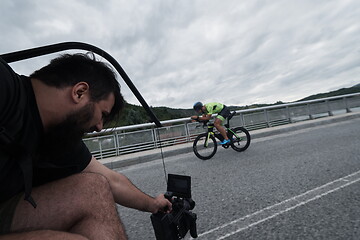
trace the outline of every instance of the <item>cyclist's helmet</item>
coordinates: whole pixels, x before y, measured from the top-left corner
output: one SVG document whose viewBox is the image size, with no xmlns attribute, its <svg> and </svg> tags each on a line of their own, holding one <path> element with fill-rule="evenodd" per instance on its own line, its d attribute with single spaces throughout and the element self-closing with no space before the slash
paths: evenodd
<svg viewBox="0 0 360 240">
<path fill-rule="evenodd" d="M 200 102 L 196 102 L 193 107 L 194 110 L 198 112 L 203 106 L 204 105 Z"/>
</svg>

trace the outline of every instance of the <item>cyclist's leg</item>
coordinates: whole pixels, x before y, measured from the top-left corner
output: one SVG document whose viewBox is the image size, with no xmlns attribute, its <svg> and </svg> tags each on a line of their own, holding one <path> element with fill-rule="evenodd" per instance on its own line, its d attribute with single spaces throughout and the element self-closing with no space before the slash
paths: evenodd
<svg viewBox="0 0 360 240">
<path fill-rule="evenodd" d="M 224 138 L 225 140 L 229 140 L 227 135 L 226 130 L 222 125 L 223 120 L 221 119 L 225 119 L 221 116 L 219 115 L 215 118 L 214 125 L 216 128 Z"/>
<path fill-rule="evenodd" d="M 226 118 L 230 115 L 230 111 L 228 107 L 224 105 L 223 109 L 220 111 L 215 120 L 214 125 L 224 138 L 227 142 L 229 140 L 227 135 L 226 130 L 222 125 Z"/>
</svg>

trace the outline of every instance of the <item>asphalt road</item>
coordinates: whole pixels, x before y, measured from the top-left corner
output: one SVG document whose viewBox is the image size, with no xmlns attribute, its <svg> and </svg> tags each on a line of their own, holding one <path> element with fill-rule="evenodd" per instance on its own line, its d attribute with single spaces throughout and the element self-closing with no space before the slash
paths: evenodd
<svg viewBox="0 0 360 240">
<path fill-rule="evenodd" d="M 199 239 L 360 239 L 360 118 L 352 120 L 310 128 L 253 140 L 248 150 L 241 153 L 235 152 L 230 148 L 226 150 L 221 148 L 213 158 L 204 162 L 191 153 L 165 158 L 166 173 L 190 175 L 192 179 L 192 193 L 196 206 L 193 211 L 198 215 L 197 226 Z M 165 192 L 166 186 L 163 166 L 161 160 L 118 169 L 143 191 L 151 195 L 156 195 Z M 141 212 L 119 206 L 118 209 L 130 239 L 155 239 L 149 213 Z"/>
</svg>

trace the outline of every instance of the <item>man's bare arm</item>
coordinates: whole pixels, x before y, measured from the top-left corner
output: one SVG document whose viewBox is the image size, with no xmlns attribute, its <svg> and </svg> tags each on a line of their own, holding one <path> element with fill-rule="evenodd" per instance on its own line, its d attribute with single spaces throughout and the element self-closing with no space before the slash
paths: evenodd
<svg viewBox="0 0 360 240">
<path fill-rule="evenodd" d="M 91 172 L 98 173 L 106 177 L 109 181 L 114 198 L 115 202 L 126 207 L 132 208 L 144 211 L 155 213 L 164 209 L 171 209 L 171 203 L 161 194 L 155 198 L 152 197 L 144 193 L 135 186 L 127 177 L 120 173 L 114 171 L 108 168 L 99 162 L 93 157 L 90 163 L 84 171 L 85 172 Z"/>
</svg>

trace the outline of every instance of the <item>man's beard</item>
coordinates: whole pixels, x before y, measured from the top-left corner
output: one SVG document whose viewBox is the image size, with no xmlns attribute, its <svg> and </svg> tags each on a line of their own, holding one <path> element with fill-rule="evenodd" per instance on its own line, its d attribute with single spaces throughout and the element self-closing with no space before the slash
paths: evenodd
<svg viewBox="0 0 360 240">
<path fill-rule="evenodd" d="M 90 127 L 89 123 L 93 117 L 94 111 L 94 103 L 90 103 L 77 111 L 69 114 L 64 121 L 56 125 L 49 127 L 45 133 L 44 137 L 39 149 L 40 155 L 49 157 L 53 157 L 70 150 L 74 147 L 79 143 L 86 132 L 90 132 L 96 129 L 94 127 Z"/>
</svg>

